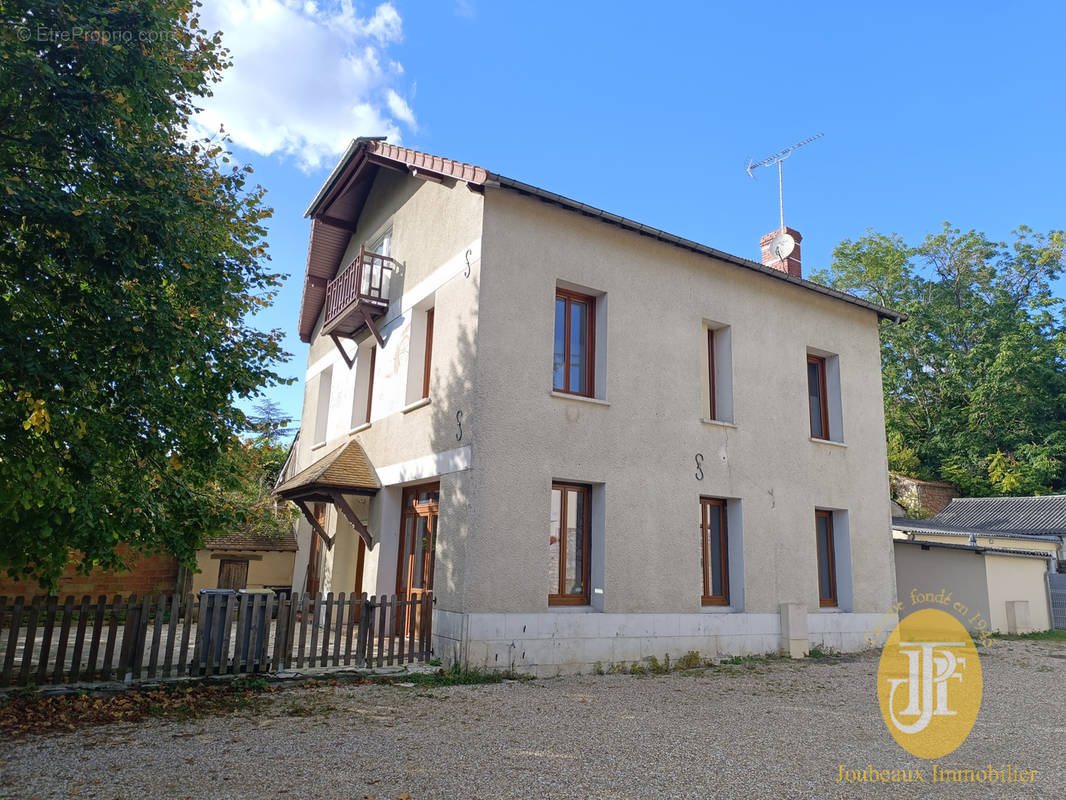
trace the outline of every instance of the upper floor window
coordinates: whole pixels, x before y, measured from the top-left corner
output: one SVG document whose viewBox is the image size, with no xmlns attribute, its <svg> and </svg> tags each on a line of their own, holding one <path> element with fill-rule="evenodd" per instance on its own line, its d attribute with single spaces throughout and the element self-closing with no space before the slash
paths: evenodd
<svg viewBox="0 0 1066 800">
<path fill-rule="evenodd" d="M 391 227 L 375 240 L 366 247 L 368 251 L 375 254 L 391 257 L 391 244 L 392 232 Z"/>
<path fill-rule="evenodd" d="M 704 398 L 704 412 L 706 420 L 733 423 L 733 406 L 731 352 L 731 327 L 713 322 L 705 322 L 706 346 L 706 376 Z"/>
<path fill-rule="evenodd" d="M 726 500 L 701 497 L 701 537 L 703 584 L 703 590 L 701 600 L 702 605 L 729 605 L 728 560 L 728 541 L 726 507 Z"/>
<path fill-rule="evenodd" d="M 434 308 L 429 308 L 426 313 L 426 330 L 425 335 L 423 379 L 422 398 L 429 398 L 430 377 L 431 373 L 433 339 L 434 325 Z"/>
<path fill-rule="evenodd" d="M 810 438 L 843 442 L 840 370 L 839 357 L 828 353 L 808 351 L 807 356 L 807 379 L 809 404 Z"/>
<path fill-rule="evenodd" d="M 412 404 L 429 397 L 435 317 L 434 296 L 430 295 L 411 310 L 408 352 L 408 367 L 405 399 L 407 404 Z"/>
<path fill-rule="evenodd" d="M 327 367 L 318 376 L 316 413 L 314 431 L 314 444 L 324 443 L 327 439 L 328 431 L 328 420 L 332 378 L 332 367 Z"/>
<path fill-rule="evenodd" d="M 826 363 L 823 357 L 807 354 L 807 370 L 810 422 L 811 438 L 829 439 L 829 426 L 827 400 L 826 371 Z"/>
<path fill-rule="evenodd" d="M 594 297 L 563 289 L 557 289 L 555 307 L 553 378 L 553 390 L 591 397 L 595 394 L 595 322 L 596 301 Z"/>
<path fill-rule="evenodd" d="M 354 428 L 370 422 L 372 408 L 374 377 L 377 347 L 372 337 L 358 348 L 356 360 L 356 371 L 352 410 L 351 424 Z"/>
<path fill-rule="evenodd" d="M 590 581 L 591 532 L 590 517 L 590 488 L 583 485 L 552 483 L 551 528 L 549 543 L 548 605 L 588 605 L 590 601 L 589 585 Z"/>
</svg>

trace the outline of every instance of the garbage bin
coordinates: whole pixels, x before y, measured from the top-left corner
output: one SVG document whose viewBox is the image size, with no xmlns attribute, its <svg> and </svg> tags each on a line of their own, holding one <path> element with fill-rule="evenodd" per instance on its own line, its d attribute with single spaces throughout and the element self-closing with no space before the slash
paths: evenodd
<svg viewBox="0 0 1066 800">
<path fill-rule="evenodd" d="M 270 619 L 266 612 L 267 605 L 266 598 L 275 594 L 271 588 L 249 590 L 239 590 L 239 601 L 245 612 L 243 616 L 244 620 L 243 629 L 239 631 L 240 658 L 238 671 L 253 673 L 265 668 Z"/>
<path fill-rule="evenodd" d="M 224 663 L 228 655 L 223 648 L 226 637 L 225 630 L 229 623 L 224 611 L 227 598 L 237 595 L 234 589 L 204 589 L 199 592 L 201 606 L 205 607 L 203 630 L 197 632 L 196 656 L 189 669 L 192 675 L 205 675 L 208 661 L 215 666 L 214 672 L 228 672 L 228 664 Z"/>
</svg>

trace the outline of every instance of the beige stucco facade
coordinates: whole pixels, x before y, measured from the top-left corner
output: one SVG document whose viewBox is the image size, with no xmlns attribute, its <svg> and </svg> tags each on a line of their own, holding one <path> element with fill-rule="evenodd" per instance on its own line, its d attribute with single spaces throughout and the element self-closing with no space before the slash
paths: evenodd
<svg viewBox="0 0 1066 800">
<path fill-rule="evenodd" d="M 197 593 L 204 589 L 213 589 L 218 587 L 220 563 L 225 560 L 248 561 L 246 588 L 251 590 L 289 586 L 292 581 L 294 554 L 290 552 L 266 551 L 232 551 L 199 550 L 197 554 L 197 571 L 192 577 L 192 592 Z"/>
<path fill-rule="evenodd" d="M 445 660 L 541 673 L 697 650 L 707 655 L 779 650 L 787 608 L 791 637 L 846 650 L 864 647 L 866 631 L 893 606 L 895 591 L 876 312 L 749 269 L 643 236 L 505 188 L 425 181 L 380 168 L 344 259 L 391 229 L 391 255 L 404 265 L 391 284 L 391 304 L 380 325 L 386 345 L 377 352 L 370 425 L 363 424 L 360 368 L 369 338 L 341 343 L 356 362 L 350 367 L 318 324 L 311 342 L 301 434 L 287 474 L 303 469 L 350 437 L 359 441 L 376 470 L 383 488 L 355 506 L 377 541 L 367 553 L 361 588 L 369 593 L 394 593 L 402 486 L 440 480 L 440 506 L 435 556 L 434 648 Z M 547 574 L 552 482 L 561 480 L 591 486 L 591 590 L 588 606 L 549 607 Z M 583 398 L 552 392 L 554 308 L 559 287 L 596 296 L 595 397 Z M 701 606 L 700 497 L 724 498 L 728 505 L 730 604 Z M 323 591 L 353 591 L 356 533 L 331 506 L 325 527 L 338 538 L 323 560 Z M 828 359 L 832 441 L 812 440 L 807 395 L 807 354 Z M 837 607 L 819 605 L 815 510 L 834 512 Z M 412 396 L 412 379 L 422 365 L 420 311 L 435 309 L 429 401 Z M 708 421 L 707 327 L 726 348 L 718 354 L 719 420 Z M 303 522 L 292 582 L 299 591 L 306 571 L 311 528 Z M 323 443 L 314 440 L 319 408 L 329 407 Z M 330 371 L 328 405 L 318 399 L 325 369 Z"/>
<path fill-rule="evenodd" d="M 944 546 L 921 547 L 921 542 L 896 538 L 894 545 L 899 599 L 903 604 L 902 615 L 924 608 L 935 608 L 956 614 L 976 636 L 990 633 L 1023 633 L 1048 630 L 1051 626 L 1046 579 L 1047 560 L 1028 551 L 1024 554 L 997 553 L 962 545 L 958 541 L 937 543 Z M 1021 609 L 1015 619 L 1021 624 L 1011 624 L 1009 609 L 1012 604 Z M 936 599 L 923 602 L 923 597 Z"/>
</svg>

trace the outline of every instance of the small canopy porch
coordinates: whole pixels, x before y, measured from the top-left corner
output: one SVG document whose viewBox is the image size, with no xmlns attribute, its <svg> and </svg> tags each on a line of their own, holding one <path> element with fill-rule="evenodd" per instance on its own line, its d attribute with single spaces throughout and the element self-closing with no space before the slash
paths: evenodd
<svg viewBox="0 0 1066 800">
<path fill-rule="evenodd" d="M 333 450 L 310 466 L 275 486 L 273 494 L 281 499 L 293 502 L 299 509 L 328 549 L 332 550 L 336 537 L 328 534 L 312 510 L 314 503 L 331 503 L 351 524 L 369 550 L 374 548 L 376 540 L 367 527 L 358 517 L 345 495 L 372 497 L 382 488 L 373 466 L 359 443 L 354 438 Z"/>
</svg>

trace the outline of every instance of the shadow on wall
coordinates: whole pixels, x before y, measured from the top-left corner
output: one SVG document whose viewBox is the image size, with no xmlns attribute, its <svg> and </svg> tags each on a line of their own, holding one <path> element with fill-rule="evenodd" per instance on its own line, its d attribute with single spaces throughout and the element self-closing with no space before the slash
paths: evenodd
<svg viewBox="0 0 1066 800">
<path fill-rule="evenodd" d="M 453 360 L 449 363 L 434 364 L 434 371 L 437 381 L 433 388 L 431 445 L 434 452 L 441 453 L 471 445 L 476 434 L 477 419 L 472 406 L 474 395 L 474 372 L 476 368 L 476 349 L 472 332 L 475 326 L 460 319 L 455 335 Z M 460 529 L 444 530 L 437 543 L 434 582 L 435 590 L 453 596 L 459 593 L 460 577 L 457 566 L 461 563 L 467 535 L 466 524 L 468 510 L 472 499 L 470 495 L 470 471 L 455 474 L 457 484 L 449 493 L 442 492 L 441 503 L 461 523 Z M 468 279 L 474 281 L 475 296 L 479 289 L 477 275 Z"/>
</svg>

